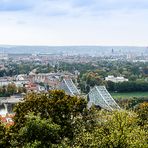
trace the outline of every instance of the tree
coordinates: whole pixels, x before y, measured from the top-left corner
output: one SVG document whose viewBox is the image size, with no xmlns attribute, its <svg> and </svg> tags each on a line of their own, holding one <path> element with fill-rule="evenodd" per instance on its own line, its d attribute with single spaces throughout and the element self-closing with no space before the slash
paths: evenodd
<svg viewBox="0 0 148 148">
<path fill-rule="evenodd" d="M 7 138 L 7 140 L 11 146 L 6 147 L 22 147 L 27 148 L 54 147 L 52 148 L 65 147 L 71 148 L 78 147 L 95 147 L 122 148 L 141 147 L 146 148 L 148 139 L 146 128 L 142 128 L 142 127 L 139 123 L 139 117 L 136 113 L 122 110 L 118 111 L 109 112 L 104 110 L 99 111 L 94 108 L 87 109 L 85 100 L 81 98 L 73 97 L 66 95 L 63 91 L 59 91 L 55 90 L 48 93 L 31 93 L 26 96 L 23 102 L 19 103 L 15 109 L 16 116 L 15 114 L 14 120 L 15 124 L 10 129 L 6 135 L 5 142 Z"/>
<path fill-rule="evenodd" d="M 147 133 L 141 129 L 140 128 L 138 125 L 138 119 L 136 114 L 131 112 L 123 111 L 107 112 L 106 111 L 104 112 L 100 111 L 99 113 L 98 122 L 99 120 L 98 124 L 93 131 L 90 132 L 84 129 L 83 129 L 81 133 L 78 134 L 74 142 L 73 147 L 87 147 L 89 148 L 96 147 L 105 148 L 103 147 L 112 148 L 122 148 L 141 147 L 147 147 Z"/>
<path fill-rule="evenodd" d="M 107 81 L 107 87 L 108 91 L 115 91 L 115 83 L 111 81 Z"/>
<path fill-rule="evenodd" d="M 129 77 L 129 81 L 136 81 L 137 80 L 137 76 L 136 75 L 132 75 Z"/>
<path fill-rule="evenodd" d="M 6 86 L 2 86 L 2 92 L 3 96 L 4 96 L 8 95 L 5 93 L 7 93 Z"/>
<path fill-rule="evenodd" d="M 7 89 L 7 93 L 10 95 L 12 95 L 16 93 L 17 92 L 17 88 L 15 84 L 8 84 Z"/>
<path fill-rule="evenodd" d="M 3 139 L 5 131 L 4 130 L 4 126 L 2 126 L 1 122 L 0 125 L 0 147 L 3 147 Z"/>
<path fill-rule="evenodd" d="M 26 91 L 27 91 L 25 87 L 18 87 L 17 89 L 17 93 L 20 93 L 18 94 L 22 93 L 26 93 Z"/>
<path fill-rule="evenodd" d="M 139 124 L 148 130 L 148 102 L 142 102 L 144 103 L 140 103 L 135 109 L 136 113 L 137 112 L 139 119 L 140 119 Z"/>
<path fill-rule="evenodd" d="M 5 148 L 6 147 L 5 134 L 6 133 L 6 129 L 3 124 L 1 123 L 1 119 L 0 119 L 0 146 L 1 148 Z M 1 117 L 0 117 L 1 118 Z"/>
<path fill-rule="evenodd" d="M 64 138 L 65 137 L 67 137 L 71 139 L 73 138 L 74 130 L 73 128 L 75 124 L 75 119 L 78 115 L 82 115 L 83 112 L 86 107 L 86 102 L 84 99 L 75 97 L 70 97 L 72 96 L 67 95 L 62 91 L 54 90 L 56 91 L 51 91 L 48 93 L 41 93 L 39 94 L 35 93 L 31 93 L 27 95 L 24 99 L 24 102 L 22 102 L 17 105 L 16 106 L 14 110 L 15 114 L 14 120 L 15 124 L 13 128 L 13 130 L 17 132 L 18 131 L 26 124 L 26 120 L 25 116 L 29 113 L 34 111 L 34 115 L 37 115 L 39 113 L 42 119 L 44 118 L 47 119 L 51 118 L 54 123 L 60 125 L 61 127 L 60 136 Z"/>
<path fill-rule="evenodd" d="M 53 121 L 49 118 L 50 119 L 41 119 L 40 115 L 35 116 L 32 114 L 30 114 L 26 116 L 26 122 L 24 127 L 20 128 L 20 129 L 17 134 L 13 135 L 13 140 L 11 140 L 11 145 L 13 145 L 13 147 L 33 147 L 43 147 L 41 148 L 51 147 L 53 143 L 54 144 L 57 144 L 60 139 L 59 133 L 60 129 L 60 126 L 52 122 Z"/>
</svg>

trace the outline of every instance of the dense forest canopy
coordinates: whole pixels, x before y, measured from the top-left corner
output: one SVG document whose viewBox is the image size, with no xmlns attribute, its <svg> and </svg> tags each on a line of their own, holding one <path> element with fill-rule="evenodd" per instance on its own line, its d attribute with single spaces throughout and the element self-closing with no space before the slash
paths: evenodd
<svg viewBox="0 0 148 148">
<path fill-rule="evenodd" d="M 7 127 L 0 122 L 0 147 L 8 148 L 15 147 L 32 148 L 63 147 L 103 147 L 101 148 L 108 147 L 110 148 L 115 147 L 129 148 L 133 147 L 144 148 L 148 146 L 148 132 L 147 134 L 148 128 L 148 118 L 147 114 L 148 108 L 148 103 L 142 103 L 132 110 L 118 110 L 110 112 L 103 110 L 99 110 L 93 107 L 89 109 L 87 107 L 87 102 L 82 98 L 76 97 L 72 97 L 66 94 L 62 91 L 55 90 L 47 93 L 30 93 L 24 98 L 24 102 L 18 103 L 15 107 L 14 125 Z"/>
</svg>

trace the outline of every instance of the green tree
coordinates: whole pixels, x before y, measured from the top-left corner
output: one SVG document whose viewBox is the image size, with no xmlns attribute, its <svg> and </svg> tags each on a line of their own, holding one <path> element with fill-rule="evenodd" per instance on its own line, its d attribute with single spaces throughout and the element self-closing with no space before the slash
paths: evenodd
<svg viewBox="0 0 148 148">
<path fill-rule="evenodd" d="M 26 122 L 24 126 L 25 127 L 20 128 L 20 130 L 14 136 L 13 134 L 13 138 L 11 141 L 11 145 L 14 147 L 36 147 L 41 148 L 39 147 L 45 148 L 50 147 L 53 145 L 51 144 L 56 144 L 60 141 L 61 137 L 59 136 L 60 126 L 52 122 L 52 121 L 50 118 L 46 119 L 42 119 L 39 114 L 35 116 L 32 114 L 30 114 L 26 116 Z"/>
<path fill-rule="evenodd" d="M 11 83 L 13 84 L 8 84 L 7 89 L 7 93 L 8 95 L 12 95 L 16 93 L 17 92 L 17 88 L 15 84 Z"/>
<path fill-rule="evenodd" d="M 132 75 L 129 77 L 129 81 L 136 81 L 137 80 L 137 76 L 136 75 Z"/>
<path fill-rule="evenodd" d="M 144 103 L 140 103 L 135 109 L 136 113 L 137 112 L 139 119 L 140 119 L 139 124 L 145 128 L 146 128 L 147 131 L 148 129 L 148 102 L 142 102 Z"/>
<path fill-rule="evenodd" d="M 2 86 L 2 92 L 3 96 L 7 96 L 7 93 L 6 86 Z"/>
<path fill-rule="evenodd" d="M 1 118 L 0 120 L 0 146 L 1 148 L 5 148 L 6 147 L 5 138 L 6 129 L 2 123 L 1 122 Z"/>
<path fill-rule="evenodd" d="M 26 88 L 24 87 L 18 87 L 17 89 L 17 93 L 20 93 L 18 94 L 22 93 L 26 93 Z"/>
<path fill-rule="evenodd" d="M 147 147 L 147 133 L 138 126 L 138 119 L 136 114 L 131 112 L 124 111 L 106 112 L 107 111 L 104 112 L 100 111 L 99 113 L 98 122 L 99 120 L 98 124 L 93 131 L 89 132 L 87 130 L 83 129 L 81 133 L 78 134 L 74 142 L 73 147 L 85 147 L 92 148 L 97 147 L 104 148 L 128 148 L 135 147 L 140 148 L 140 147 L 144 148 Z"/>
<path fill-rule="evenodd" d="M 28 113 L 33 112 L 34 112 L 36 116 L 39 113 L 41 116 L 41 118 L 45 118 L 46 119 L 51 118 L 54 123 L 59 125 L 61 126 L 61 130 L 60 134 L 64 139 L 64 137 L 73 138 L 74 128 L 73 128 L 75 124 L 75 119 L 78 115 L 82 115 L 83 112 L 86 107 L 86 102 L 84 99 L 70 96 L 65 94 L 63 91 L 59 91 L 55 90 L 56 91 L 51 91 L 48 93 L 39 93 L 41 94 L 33 93 L 29 94 L 25 97 L 24 102 L 22 102 L 17 105 L 16 106 L 14 111 L 15 113 L 14 122 L 15 120 L 14 131 L 18 132 L 17 131 L 26 124 L 26 119 L 25 117 Z"/>
</svg>

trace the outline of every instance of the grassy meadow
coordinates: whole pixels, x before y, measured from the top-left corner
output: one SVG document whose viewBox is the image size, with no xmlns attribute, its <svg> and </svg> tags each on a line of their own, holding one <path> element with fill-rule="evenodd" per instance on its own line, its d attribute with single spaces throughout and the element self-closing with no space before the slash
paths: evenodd
<svg viewBox="0 0 148 148">
<path fill-rule="evenodd" d="M 126 98 L 127 100 L 127 98 L 138 97 L 136 98 L 143 97 L 147 97 L 148 99 L 148 92 L 135 92 L 121 93 L 111 92 L 111 96 L 116 99 L 118 99 L 122 98 L 122 99 Z"/>
</svg>

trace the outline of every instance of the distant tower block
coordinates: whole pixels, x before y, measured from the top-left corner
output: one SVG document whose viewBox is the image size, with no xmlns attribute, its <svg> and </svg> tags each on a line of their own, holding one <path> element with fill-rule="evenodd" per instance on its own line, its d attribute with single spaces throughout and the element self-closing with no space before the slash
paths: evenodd
<svg viewBox="0 0 148 148">
<path fill-rule="evenodd" d="M 114 54 L 114 49 L 112 49 L 112 54 Z"/>
<path fill-rule="evenodd" d="M 8 54 L 5 53 L 4 48 L 3 50 L 0 54 L 0 60 L 8 60 Z"/>
<path fill-rule="evenodd" d="M 72 96 L 76 95 L 80 95 L 80 92 L 79 91 L 71 79 L 67 78 L 69 79 L 62 79 L 64 80 L 60 83 L 59 88 L 60 90 L 64 90 L 67 94 Z"/>
<path fill-rule="evenodd" d="M 94 103 L 94 105 L 99 106 L 102 108 L 110 111 L 120 109 L 119 105 L 118 105 L 112 97 L 107 90 L 105 86 L 95 86 L 89 93 L 88 95 L 89 97 L 88 107 L 91 107 Z"/>
</svg>

